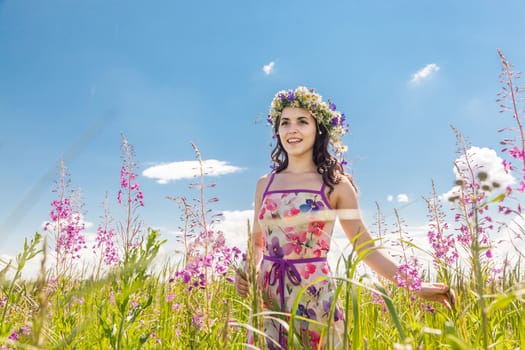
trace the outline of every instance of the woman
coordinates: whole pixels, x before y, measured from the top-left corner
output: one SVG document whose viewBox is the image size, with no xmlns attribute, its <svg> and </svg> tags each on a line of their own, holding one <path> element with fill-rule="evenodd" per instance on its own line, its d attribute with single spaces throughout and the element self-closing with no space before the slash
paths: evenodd
<svg viewBox="0 0 525 350">
<path fill-rule="evenodd" d="M 326 259 L 336 216 L 349 240 L 361 250 L 370 249 L 364 262 L 382 276 L 394 282 L 399 270 L 397 265 L 385 251 L 376 249 L 361 217 L 355 187 L 350 176 L 346 174 L 341 163 L 335 156 L 341 156 L 347 148 L 341 142 L 341 137 L 348 131 L 344 114 L 339 113 L 330 101 L 325 101 L 313 90 L 298 86 L 298 89 L 278 92 L 272 102 L 268 119 L 272 126 L 278 143 L 271 154 L 276 170 L 262 177 L 257 184 L 255 196 L 255 217 L 253 227 L 254 254 L 258 272 L 258 283 L 262 290 L 264 309 L 272 311 L 290 313 L 302 288 L 308 285 L 300 297 L 296 314 L 313 322 L 297 321 L 294 331 L 303 347 L 315 349 L 324 347 L 327 337 L 336 347 L 342 343 L 343 316 L 339 305 L 332 305 L 335 284 L 329 278 L 314 284 L 310 283 L 320 276 L 330 276 L 330 270 Z M 287 332 L 280 322 L 268 316 L 263 323 L 269 349 L 287 348 Z M 446 285 L 423 283 L 418 294 L 425 299 L 441 302 L 450 309 L 449 299 L 453 303 L 453 294 Z M 248 283 L 238 273 L 235 283 L 239 295 L 244 296 L 248 294 Z M 335 155 L 329 153 L 330 146 Z M 325 333 L 330 328 L 330 334 Z"/>
</svg>

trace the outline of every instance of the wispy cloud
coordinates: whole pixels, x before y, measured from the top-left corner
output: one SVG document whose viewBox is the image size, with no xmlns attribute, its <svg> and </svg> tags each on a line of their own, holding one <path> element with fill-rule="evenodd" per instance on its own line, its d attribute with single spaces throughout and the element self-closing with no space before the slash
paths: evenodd
<svg viewBox="0 0 525 350">
<path fill-rule="evenodd" d="M 149 178 L 156 179 L 159 184 L 166 184 L 171 181 L 194 178 L 200 174 L 199 162 L 195 160 L 196 161 L 184 161 L 158 164 L 145 169 L 142 173 L 142 175 Z M 218 176 L 242 171 L 242 168 L 231 165 L 225 161 L 211 159 L 203 161 L 203 168 L 206 176 Z"/>
<path fill-rule="evenodd" d="M 423 80 L 427 78 L 434 73 L 440 70 L 440 68 L 437 64 L 433 63 L 429 64 L 428 64 L 424 67 L 412 75 L 411 83 L 418 83 Z"/>
<path fill-rule="evenodd" d="M 266 75 L 270 75 L 274 70 L 275 63 L 276 62 L 272 61 L 271 62 L 263 66 L 263 71 Z"/>
<path fill-rule="evenodd" d="M 403 193 L 399 194 L 396 197 L 397 202 L 401 203 L 405 203 L 408 202 L 409 198 L 408 200 L 408 195 L 407 195 Z"/>
<path fill-rule="evenodd" d="M 409 201 L 408 195 L 403 193 L 399 193 L 401 194 L 398 194 L 394 197 L 393 195 L 388 195 L 387 197 L 387 201 L 389 202 L 393 202 L 395 197 L 395 199 L 398 203 L 405 203 Z"/>
<path fill-rule="evenodd" d="M 482 148 L 473 146 L 467 150 L 467 154 L 469 162 L 473 167 L 474 175 L 477 176 L 481 172 L 488 174 L 487 183 L 496 184 L 501 188 L 505 188 L 515 182 L 515 178 L 510 174 L 506 172 L 502 164 L 503 160 L 498 156 L 495 150 L 488 148 Z M 455 163 L 460 170 L 460 171 L 468 173 L 469 169 L 465 155 L 462 155 L 455 160 Z M 460 186 L 455 186 L 440 197 L 446 199 L 458 195 L 460 192 Z M 453 168 L 457 181 L 461 178 L 456 167 Z"/>
</svg>

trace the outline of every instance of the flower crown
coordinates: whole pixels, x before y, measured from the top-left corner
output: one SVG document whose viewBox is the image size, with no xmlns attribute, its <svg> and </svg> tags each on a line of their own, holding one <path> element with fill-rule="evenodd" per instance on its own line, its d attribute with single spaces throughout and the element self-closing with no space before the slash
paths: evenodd
<svg viewBox="0 0 525 350">
<path fill-rule="evenodd" d="M 294 90 L 282 90 L 277 93 L 271 103 L 267 121 L 269 125 L 274 126 L 285 107 L 305 108 L 311 112 L 318 124 L 322 124 L 326 129 L 329 135 L 332 148 L 336 156 L 342 158 L 343 154 L 347 151 L 347 146 L 343 145 L 341 137 L 349 131 L 349 126 L 346 122 L 346 118 L 344 114 L 336 111 L 336 105 L 329 100 L 324 102 L 319 94 L 313 89 L 309 89 L 303 86 L 299 86 Z"/>
</svg>

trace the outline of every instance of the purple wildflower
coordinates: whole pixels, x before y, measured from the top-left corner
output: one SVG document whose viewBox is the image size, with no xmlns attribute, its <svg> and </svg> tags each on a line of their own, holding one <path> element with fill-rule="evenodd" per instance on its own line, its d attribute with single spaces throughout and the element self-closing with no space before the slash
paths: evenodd
<svg viewBox="0 0 525 350">
<path fill-rule="evenodd" d="M 383 313 L 386 313 L 387 311 L 386 303 L 385 303 L 384 299 L 381 294 L 380 294 L 374 290 L 372 292 L 372 303 L 381 306 L 381 309 Z"/>
<path fill-rule="evenodd" d="M 51 222 L 45 224 L 44 229 L 54 231 L 55 239 L 55 251 L 57 255 L 57 273 L 59 273 L 59 266 L 66 263 L 67 256 L 74 260 L 80 258 L 80 250 L 86 248 L 85 238 L 82 232 L 85 226 L 82 220 L 82 202 L 79 191 L 68 190 L 70 183 L 69 175 L 63 162 L 60 166 L 60 177 L 57 183 L 57 187 L 53 192 L 58 193 L 58 199 L 52 201 L 51 205 L 52 209 L 50 213 Z"/>
<path fill-rule="evenodd" d="M 399 266 L 398 270 L 395 275 L 395 279 L 399 287 L 404 287 L 411 291 L 417 291 L 421 290 L 422 281 L 419 275 L 417 267 L 417 258 L 413 258 L 412 264 L 406 263 Z"/>
<path fill-rule="evenodd" d="M 168 302 L 172 302 L 175 298 L 175 294 L 171 293 L 169 293 L 168 295 L 167 293 L 166 300 Z"/>
<path fill-rule="evenodd" d="M 194 315 L 192 318 L 192 323 L 196 328 L 201 329 L 203 326 L 204 317 L 201 315 Z"/>
<path fill-rule="evenodd" d="M 20 327 L 20 331 L 22 335 L 26 336 L 31 334 L 31 327 L 28 325 L 23 325 Z"/>
</svg>

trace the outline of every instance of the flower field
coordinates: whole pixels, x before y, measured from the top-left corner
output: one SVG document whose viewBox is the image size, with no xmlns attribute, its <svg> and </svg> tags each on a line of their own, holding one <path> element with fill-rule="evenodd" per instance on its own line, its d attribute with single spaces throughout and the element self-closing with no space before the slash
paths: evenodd
<svg viewBox="0 0 525 350">
<path fill-rule="evenodd" d="M 178 262 L 159 263 L 156 259 L 162 244 L 159 233 L 141 221 L 140 210 L 146 204 L 138 179 L 134 148 L 122 135 L 120 186 L 114 197 L 127 215 L 118 222 L 111 217 L 107 196 L 104 202 L 105 213 L 98 224 L 95 245 L 85 243 L 81 195 L 72 189 L 70 177 L 64 165 L 60 168 L 49 218 L 43 232 L 26 239 L 14 261 L 0 261 L 0 349 L 265 349 L 267 344 L 260 324 L 265 317 L 278 318 L 291 330 L 296 322 L 308 323 L 299 310 L 299 305 L 288 315 L 275 312 L 261 312 L 261 296 L 254 283 L 249 298 L 239 298 L 232 282 L 237 269 L 244 264 L 248 265 L 247 278 L 254 282 L 255 269 L 250 252 L 243 252 L 226 244 L 223 233 L 215 228 L 222 216 L 209 208 L 218 200 L 207 195 L 212 189 L 201 166 L 201 176 L 192 185 L 196 198 L 169 197 L 181 210 L 181 243 L 184 249 Z M 399 277 L 396 284 L 357 273 L 357 268 L 366 253 L 354 250 L 338 259 L 344 273 L 333 277 L 346 322 L 345 349 L 525 349 L 525 251 L 521 250 L 525 237 L 522 202 L 525 189 L 525 168 L 524 89 L 517 86 L 519 75 L 498 50 L 502 65 L 501 78 L 502 88 L 497 101 L 510 126 L 494 134 L 501 139 L 502 168 L 517 179 L 516 184 L 505 186 L 491 180 L 491 173 L 475 164 L 473 150 L 456 129 L 458 156 L 455 166 L 457 178 L 449 198 L 441 198 L 432 187 L 425 199 L 428 206 L 428 250 L 415 246 L 396 212 L 401 277 L 410 275 L 410 281 Z M 429 304 L 415 297 L 421 279 L 444 282 L 452 287 L 456 294 L 456 302 L 451 311 L 439 304 Z M 503 235 L 511 236 L 508 255 L 502 258 L 493 254 Z M 41 266 L 39 276 L 33 280 L 22 279 L 22 272 L 29 264 Z M 94 257 L 95 264 L 83 265 L 81 252 L 87 252 Z M 245 345 L 247 330 L 255 332 L 255 345 Z M 425 267 L 413 252 L 425 255 L 432 263 Z M 381 215 L 378 209 L 378 241 L 381 245 Z M 289 337 L 289 349 L 297 349 L 293 337 Z M 199 150 L 194 146 L 196 158 L 203 164 Z M 249 240 L 249 222 L 244 236 Z M 444 210 L 444 205 L 451 206 L 453 210 Z"/>
</svg>

